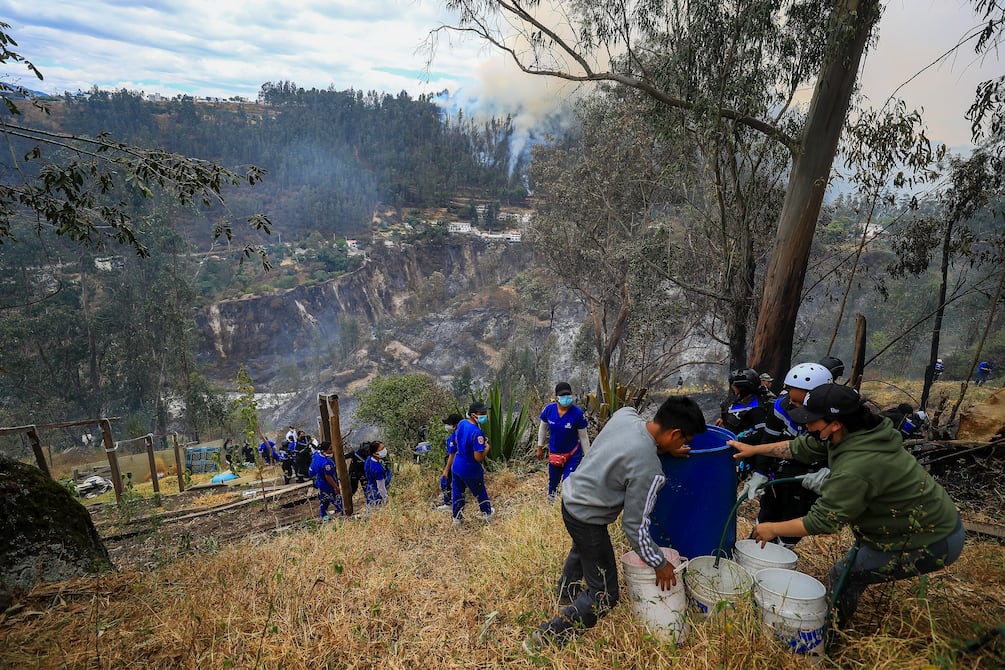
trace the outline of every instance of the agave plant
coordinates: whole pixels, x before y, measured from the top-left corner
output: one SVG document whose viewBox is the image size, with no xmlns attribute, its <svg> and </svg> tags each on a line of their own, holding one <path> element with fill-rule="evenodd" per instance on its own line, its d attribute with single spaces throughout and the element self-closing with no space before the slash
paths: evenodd
<svg viewBox="0 0 1005 670">
<path fill-rule="evenodd" d="M 501 390 L 498 383 L 494 383 L 490 391 L 488 399 L 482 399 L 491 409 L 488 414 L 488 420 L 482 428 L 491 447 L 488 456 L 489 460 L 504 462 L 509 461 L 527 441 L 525 436 L 528 420 L 526 413 L 526 407 L 522 406 L 517 410 L 514 395 L 510 394 L 504 410 Z"/>
<path fill-rule="evenodd" d="M 609 369 L 602 361 L 599 365 L 599 394 L 589 393 L 584 401 L 586 415 L 595 431 L 599 431 L 614 412 L 623 407 L 628 406 L 639 408 L 643 405 L 648 389 L 643 387 L 624 386 L 617 383 L 617 369 Z"/>
</svg>

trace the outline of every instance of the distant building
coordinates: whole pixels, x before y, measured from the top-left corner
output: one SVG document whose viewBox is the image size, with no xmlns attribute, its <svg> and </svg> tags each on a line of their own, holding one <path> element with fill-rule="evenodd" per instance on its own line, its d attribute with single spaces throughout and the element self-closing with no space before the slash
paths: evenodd
<svg viewBox="0 0 1005 670">
<path fill-rule="evenodd" d="M 448 225 L 448 233 L 471 233 L 471 224 L 468 222 L 450 222 Z"/>
<path fill-rule="evenodd" d="M 506 237 L 507 241 L 512 242 L 522 242 L 522 232 L 519 230 L 511 230 L 506 232 Z"/>
<path fill-rule="evenodd" d="M 124 266 L 124 258 L 121 256 L 109 256 L 107 257 L 96 257 L 94 260 L 94 264 L 97 269 L 103 271 L 110 271 L 122 269 Z"/>
</svg>

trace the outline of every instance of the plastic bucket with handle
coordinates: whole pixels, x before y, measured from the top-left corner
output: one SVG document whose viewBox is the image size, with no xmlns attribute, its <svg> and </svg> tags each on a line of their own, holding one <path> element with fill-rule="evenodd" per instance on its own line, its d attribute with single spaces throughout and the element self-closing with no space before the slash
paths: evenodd
<svg viewBox="0 0 1005 670">
<path fill-rule="evenodd" d="M 715 556 L 700 556 L 689 561 L 684 577 L 688 598 L 693 610 L 698 618 L 704 618 L 726 608 L 731 608 L 742 599 L 750 595 L 753 579 L 744 567 L 732 560 L 720 558 L 717 562 Z"/>
<path fill-rule="evenodd" d="M 744 539 L 736 542 L 734 546 L 733 559 L 744 567 L 752 575 L 763 569 L 774 568 L 795 570 L 799 555 L 787 548 L 775 543 L 767 543 L 762 547 L 761 542 L 751 539 Z"/>
<path fill-rule="evenodd" d="M 655 570 L 643 561 L 634 550 L 622 555 L 621 560 L 630 594 L 633 611 L 647 626 L 656 635 L 676 644 L 682 643 L 688 634 L 688 625 L 686 617 L 687 601 L 682 577 L 678 576 L 676 585 L 667 590 L 662 590 L 656 582 Z M 678 552 L 673 549 L 661 547 L 665 557 L 678 574 L 688 565 L 688 561 L 682 560 Z"/>
<path fill-rule="evenodd" d="M 796 571 L 776 568 L 759 570 L 755 576 L 754 599 L 761 611 L 762 627 L 765 633 L 777 637 L 787 644 L 793 652 L 814 655 L 822 655 L 824 651 L 824 642 L 827 608 L 826 589 L 822 583 L 812 577 Z"/>
</svg>

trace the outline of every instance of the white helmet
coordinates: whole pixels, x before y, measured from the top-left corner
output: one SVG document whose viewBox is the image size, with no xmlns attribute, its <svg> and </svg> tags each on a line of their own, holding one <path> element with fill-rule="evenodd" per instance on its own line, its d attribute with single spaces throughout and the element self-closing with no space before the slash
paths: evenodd
<svg viewBox="0 0 1005 670">
<path fill-rule="evenodd" d="M 784 379 L 784 385 L 801 390 L 811 391 L 821 385 L 833 383 L 833 378 L 830 370 L 818 363 L 801 363 L 789 370 Z"/>
</svg>

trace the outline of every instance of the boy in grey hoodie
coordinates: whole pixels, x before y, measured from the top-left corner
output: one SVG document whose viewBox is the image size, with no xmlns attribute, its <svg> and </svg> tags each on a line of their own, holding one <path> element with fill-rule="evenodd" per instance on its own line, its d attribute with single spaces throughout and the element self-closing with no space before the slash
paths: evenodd
<svg viewBox="0 0 1005 670">
<path fill-rule="evenodd" d="M 541 625 L 523 644 L 528 653 L 537 653 L 545 643 L 563 644 L 578 631 L 591 627 L 617 603 L 619 595 L 616 559 L 607 526 L 623 512 L 622 525 L 630 543 L 641 558 L 655 570 L 657 583 L 665 590 L 676 584 L 675 572 L 651 537 L 649 516 L 665 478 L 659 457 L 661 453 L 684 459 L 690 450 L 687 444 L 693 436 L 706 430 L 705 420 L 698 405 L 688 397 L 674 396 L 664 402 L 651 421 L 644 420 L 634 408 L 623 408 L 615 412 L 599 434 L 578 468 L 563 484 L 562 515 L 573 544 L 564 565 L 558 587 L 560 603 L 567 605 L 559 615 Z"/>
</svg>

